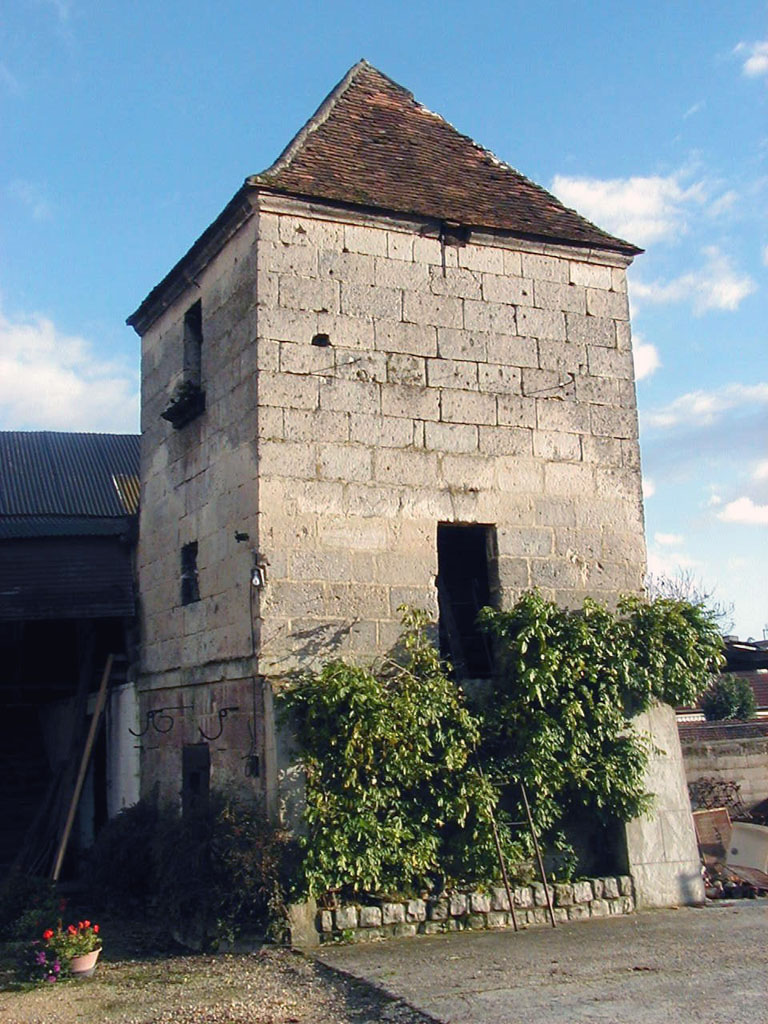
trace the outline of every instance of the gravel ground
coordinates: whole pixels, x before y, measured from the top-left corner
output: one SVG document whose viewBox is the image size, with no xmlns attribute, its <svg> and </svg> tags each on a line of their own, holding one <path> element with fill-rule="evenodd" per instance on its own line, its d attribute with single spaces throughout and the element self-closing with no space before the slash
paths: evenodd
<svg viewBox="0 0 768 1024">
<path fill-rule="evenodd" d="M 40 986 L 24 991 L 9 990 L 7 977 L 0 989 L 0 1020 L 5 1024 L 153 1024 L 315 1024 L 373 1024 L 378 1021 L 393 1024 L 424 1024 L 431 1019 L 368 985 L 287 950 L 266 948 L 256 953 L 235 955 L 164 956 L 160 958 L 111 960 L 104 956 L 92 978 Z"/>
</svg>

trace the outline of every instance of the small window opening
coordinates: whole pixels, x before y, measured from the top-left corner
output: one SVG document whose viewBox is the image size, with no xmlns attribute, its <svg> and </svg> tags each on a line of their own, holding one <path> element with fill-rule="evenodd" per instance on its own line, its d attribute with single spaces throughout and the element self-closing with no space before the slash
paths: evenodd
<svg viewBox="0 0 768 1024">
<path fill-rule="evenodd" d="M 489 525 L 440 523 L 437 530 L 438 570 L 439 631 L 441 655 L 451 660 L 459 678 L 488 678 L 493 672 L 493 655 L 491 639 L 477 627 L 477 615 L 482 607 L 497 605 L 499 592 L 495 527 Z"/>
<path fill-rule="evenodd" d="M 182 809 L 184 814 L 206 804 L 209 798 L 210 784 L 210 751 L 207 743 L 184 745 L 182 753 Z"/>
<path fill-rule="evenodd" d="M 331 343 L 329 334 L 320 333 L 313 336 L 311 343 L 313 346 L 320 347 L 330 347 Z"/>
<path fill-rule="evenodd" d="M 197 541 L 184 544 L 181 549 L 181 605 L 187 605 L 200 600 L 197 562 L 198 548 Z"/>
<path fill-rule="evenodd" d="M 200 387 L 202 379 L 202 351 L 203 337 L 202 314 L 202 303 L 199 299 L 186 312 L 184 318 L 183 349 L 183 376 L 185 382 Z"/>
</svg>

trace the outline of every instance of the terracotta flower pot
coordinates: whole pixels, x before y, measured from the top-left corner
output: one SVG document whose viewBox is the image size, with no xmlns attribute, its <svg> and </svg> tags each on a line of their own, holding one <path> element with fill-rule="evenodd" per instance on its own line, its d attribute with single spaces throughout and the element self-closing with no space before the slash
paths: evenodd
<svg viewBox="0 0 768 1024">
<path fill-rule="evenodd" d="M 80 956 L 72 957 L 70 961 L 70 968 L 71 972 L 74 977 L 89 977 L 94 973 L 101 949 L 96 949 L 88 953 Z"/>
</svg>

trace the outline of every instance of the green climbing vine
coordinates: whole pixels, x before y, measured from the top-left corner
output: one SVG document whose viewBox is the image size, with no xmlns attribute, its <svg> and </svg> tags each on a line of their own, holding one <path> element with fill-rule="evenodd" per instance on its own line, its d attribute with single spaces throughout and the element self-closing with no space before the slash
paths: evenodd
<svg viewBox="0 0 768 1024">
<path fill-rule="evenodd" d="M 521 820 L 520 783 L 527 785 L 537 827 L 550 849 L 568 848 L 564 827 L 570 815 L 580 812 L 600 820 L 628 820 L 648 810 L 651 801 L 643 782 L 651 750 L 649 738 L 630 726 L 630 719 L 659 700 L 678 705 L 694 701 L 720 662 L 721 640 L 715 624 L 703 608 L 676 600 L 624 598 L 615 613 L 589 599 L 579 611 L 564 610 L 530 591 L 508 611 L 482 610 L 481 625 L 492 635 L 497 651 L 497 671 L 491 684 L 469 703 L 430 639 L 429 621 L 424 611 L 404 610 L 401 656 L 370 669 L 335 660 L 296 681 L 283 696 L 302 747 L 306 779 L 306 834 L 303 838 L 302 889 L 316 895 L 332 890 L 379 892 L 433 884 L 444 879 L 489 880 L 499 876 L 490 815 L 495 814 L 507 859 L 520 862 L 530 853 L 524 832 L 514 832 L 509 822 Z"/>
</svg>

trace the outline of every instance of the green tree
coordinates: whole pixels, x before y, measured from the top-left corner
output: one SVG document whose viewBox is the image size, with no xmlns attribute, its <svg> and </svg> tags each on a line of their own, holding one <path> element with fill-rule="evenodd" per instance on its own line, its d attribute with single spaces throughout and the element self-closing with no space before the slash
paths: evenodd
<svg viewBox="0 0 768 1024">
<path fill-rule="evenodd" d="M 753 690 L 747 679 L 728 674 L 718 677 L 702 699 L 701 708 L 707 721 L 728 720 L 747 720 L 756 717 L 756 704 Z"/>
</svg>

